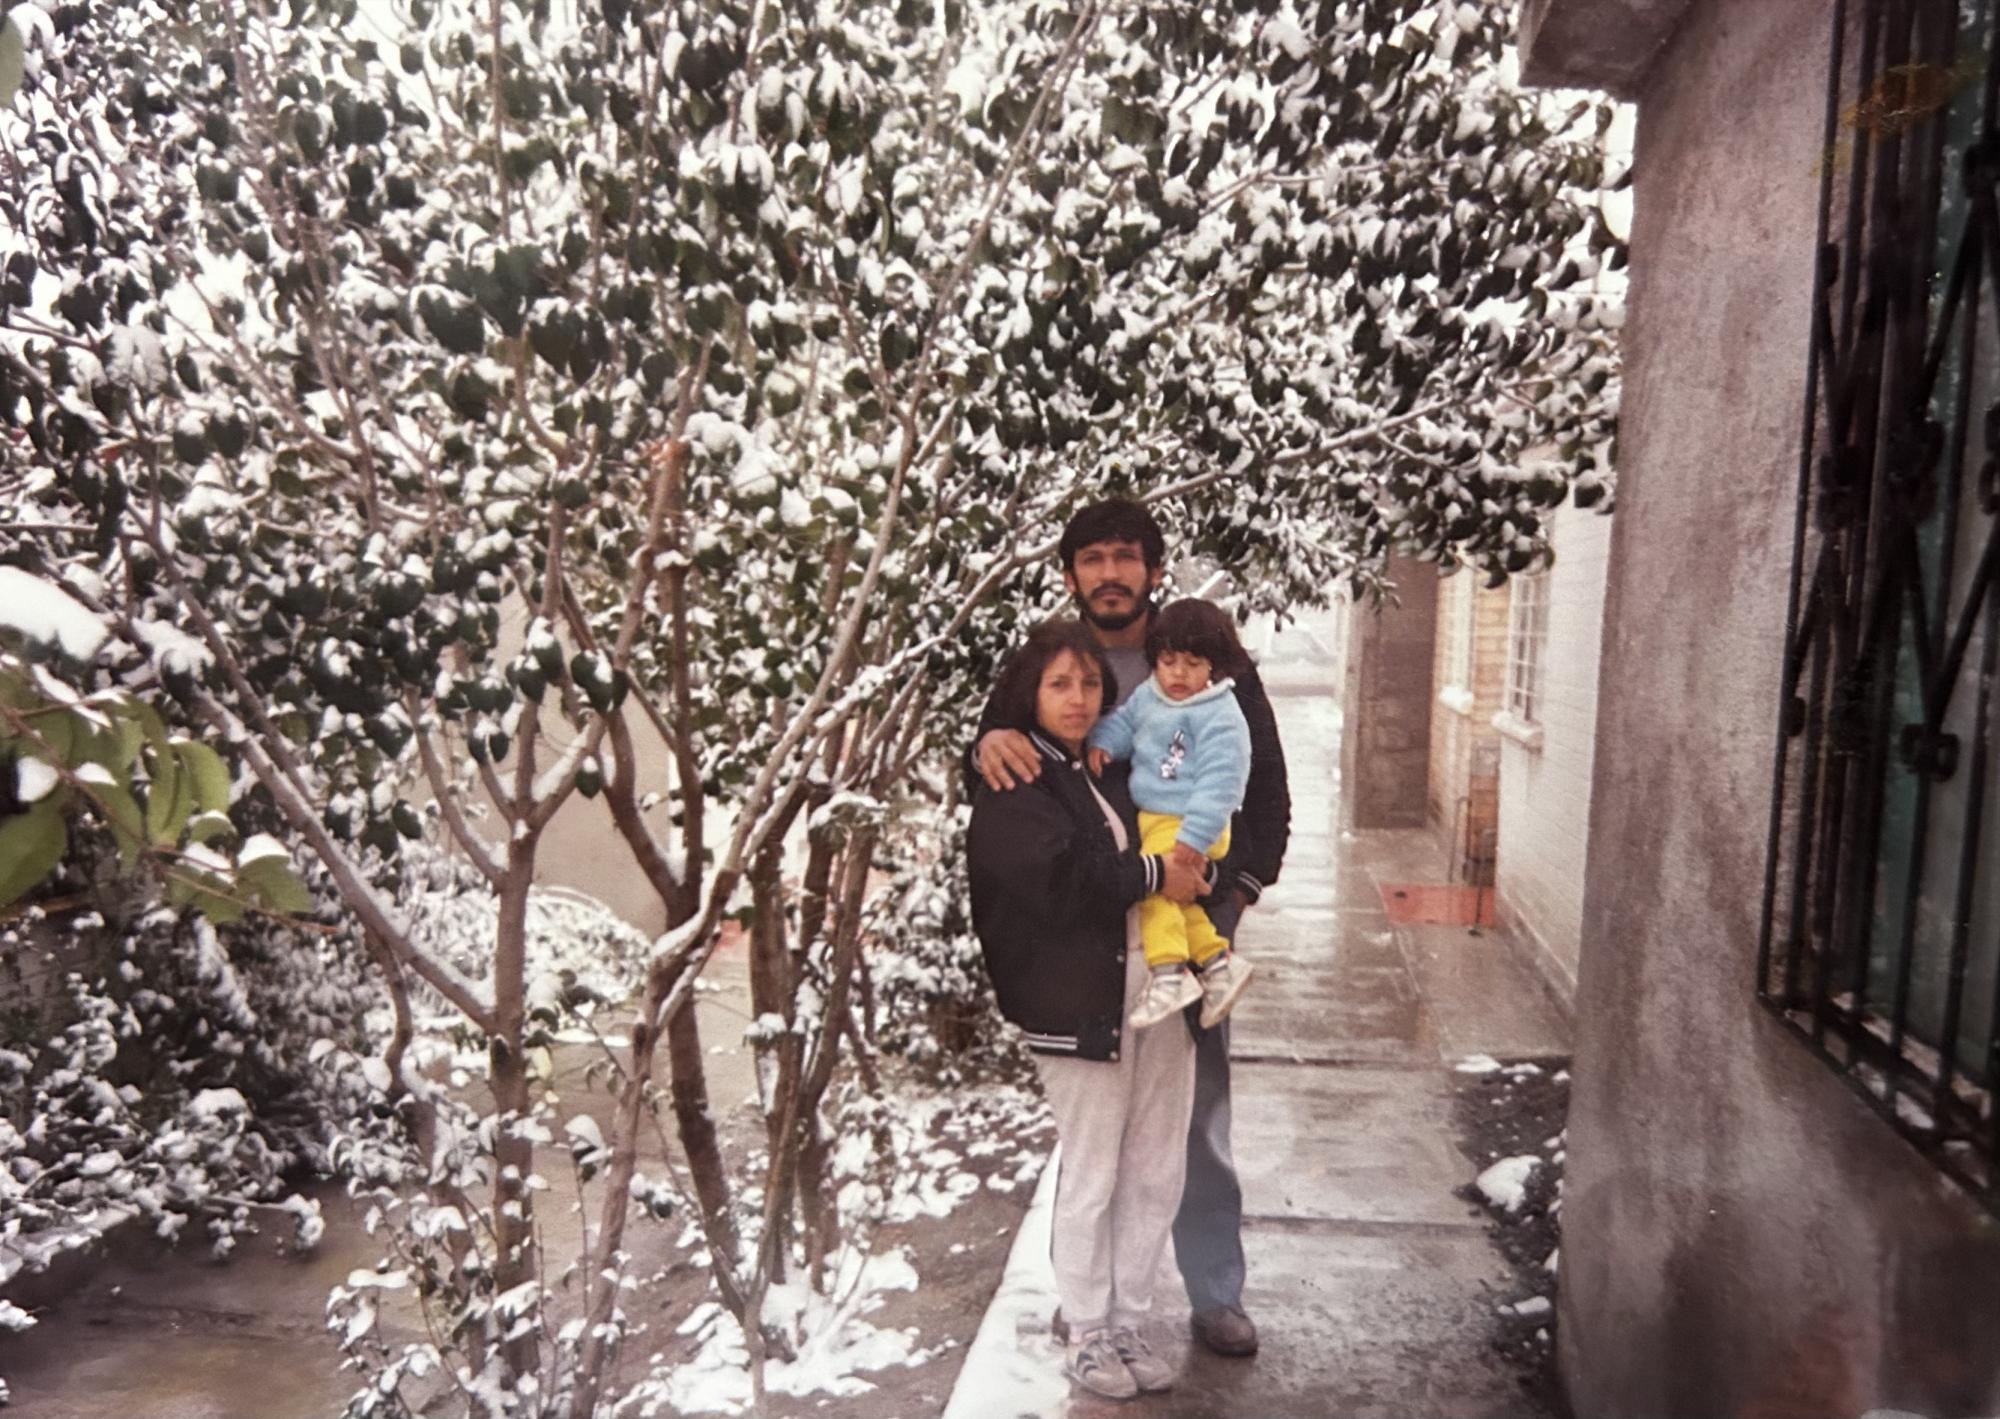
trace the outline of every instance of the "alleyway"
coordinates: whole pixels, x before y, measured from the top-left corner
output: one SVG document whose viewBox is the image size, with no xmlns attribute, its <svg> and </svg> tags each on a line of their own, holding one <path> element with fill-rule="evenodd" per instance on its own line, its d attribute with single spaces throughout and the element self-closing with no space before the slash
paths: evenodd
<svg viewBox="0 0 2000 1419">
<path fill-rule="evenodd" d="M 1123 1404 L 1072 1395 L 1047 1327 L 1056 1302 L 1047 1256 L 1049 1174 L 1015 1245 L 1007 1273 L 960 1376 L 946 1419 L 1014 1419 L 1018 1416 L 1249 1416 L 1526 1416 L 1540 1413 L 1488 1344 L 1493 1304 L 1508 1275 L 1475 1212 L 1452 1193 L 1475 1172 L 1452 1142 L 1450 1066 L 1467 1055 L 1540 1056 L 1566 1052 L 1566 1031 L 1535 980 L 1499 936 L 1440 926 L 1391 926 L 1379 884 L 1445 881 L 1443 856 L 1424 832 L 1342 833 L 1338 826 L 1339 713 L 1328 666 L 1308 636 L 1283 635 L 1263 658 L 1290 763 L 1295 826 L 1282 880 L 1247 921 L 1243 942 L 1265 972 L 1234 1018 L 1234 1148 L 1246 1196 L 1247 1308 L 1262 1330 L 1262 1353 L 1246 1362 L 1188 1350 L 1178 1275 L 1161 1279 L 1159 1339 L 1187 1355 L 1176 1390 Z"/>
</svg>

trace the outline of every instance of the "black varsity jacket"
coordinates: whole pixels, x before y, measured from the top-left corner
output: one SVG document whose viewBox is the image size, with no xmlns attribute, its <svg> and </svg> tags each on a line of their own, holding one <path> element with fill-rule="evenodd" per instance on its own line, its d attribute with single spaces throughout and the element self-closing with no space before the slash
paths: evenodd
<svg viewBox="0 0 2000 1419">
<path fill-rule="evenodd" d="M 1162 885 L 1162 859 L 1119 849 L 1081 763 L 1037 731 L 1029 736 L 1045 760 L 1038 778 L 1011 791 L 995 791 L 981 783 L 974 792 L 967 848 L 973 922 L 1003 1016 L 1022 1029 L 1032 1051 L 1103 1061 L 1117 1059 L 1124 1018 L 1127 909 Z M 1124 765 L 1113 765 L 1095 787 L 1124 822 L 1130 843 L 1137 844 L 1138 832 Z"/>
</svg>

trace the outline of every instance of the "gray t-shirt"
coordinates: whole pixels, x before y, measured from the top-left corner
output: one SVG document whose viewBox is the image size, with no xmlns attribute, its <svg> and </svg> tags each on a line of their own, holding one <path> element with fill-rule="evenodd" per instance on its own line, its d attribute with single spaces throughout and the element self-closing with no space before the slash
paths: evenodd
<svg viewBox="0 0 2000 1419">
<path fill-rule="evenodd" d="M 1116 703 L 1122 705 L 1150 674 L 1150 667 L 1143 647 L 1106 648 L 1105 653 L 1116 682 Z"/>
</svg>

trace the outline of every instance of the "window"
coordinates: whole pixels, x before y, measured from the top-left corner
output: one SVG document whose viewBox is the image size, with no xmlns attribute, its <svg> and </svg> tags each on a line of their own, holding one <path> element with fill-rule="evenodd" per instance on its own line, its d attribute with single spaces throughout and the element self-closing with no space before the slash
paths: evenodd
<svg viewBox="0 0 2000 1419">
<path fill-rule="evenodd" d="M 1993 7 L 1959 7 L 1947 0 L 1865 0 L 1852 30 L 1836 22 L 1829 131 L 1840 137 L 1824 163 L 1805 427 L 1758 959 L 1758 996 L 1893 1124 L 1990 1209 L 2000 1213 L 2000 1141 L 1993 1096 L 2000 1074 L 2000 708 L 1991 695 L 2000 649 L 2000 457 L 2000 353 L 1993 334 L 1998 231 L 1978 217 L 2000 194 L 2000 136 L 1982 75 L 1994 60 Z M 1897 124 L 1862 124 L 1853 115 L 1890 107 Z M 1912 85 L 1951 76 L 1918 97 Z"/>
<path fill-rule="evenodd" d="M 1505 708 L 1510 715 L 1522 724 L 1538 724 L 1542 717 L 1542 691 L 1548 622 L 1548 573 L 1542 572 L 1512 579 L 1508 644 Z"/>
</svg>

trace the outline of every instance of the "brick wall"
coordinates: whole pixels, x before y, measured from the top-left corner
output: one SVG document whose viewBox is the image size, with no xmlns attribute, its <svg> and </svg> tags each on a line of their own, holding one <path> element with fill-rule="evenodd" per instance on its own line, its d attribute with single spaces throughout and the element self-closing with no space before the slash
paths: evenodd
<svg viewBox="0 0 2000 1419">
<path fill-rule="evenodd" d="M 1437 625 L 1436 601 L 1441 589 L 1433 570 L 1423 563 L 1393 557 L 1387 570 L 1399 591 L 1393 603 L 1378 607 L 1357 604 L 1351 609 L 1345 638 L 1342 679 L 1347 728 L 1342 749 L 1343 804 L 1349 826 L 1360 829 L 1421 827 L 1425 820 L 1429 727 L 1434 700 L 1432 639 Z"/>
<path fill-rule="evenodd" d="M 1566 999 L 1573 993 L 1580 945 L 1605 591 L 1612 519 L 1565 504 L 1556 514 L 1551 533 L 1557 557 L 1547 576 L 1548 617 L 1537 708 L 1542 743 L 1534 750 L 1509 737 L 1502 740 L 1497 895 L 1501 919 L 1534 954 L 1545 975 Z"/>
</svg>

